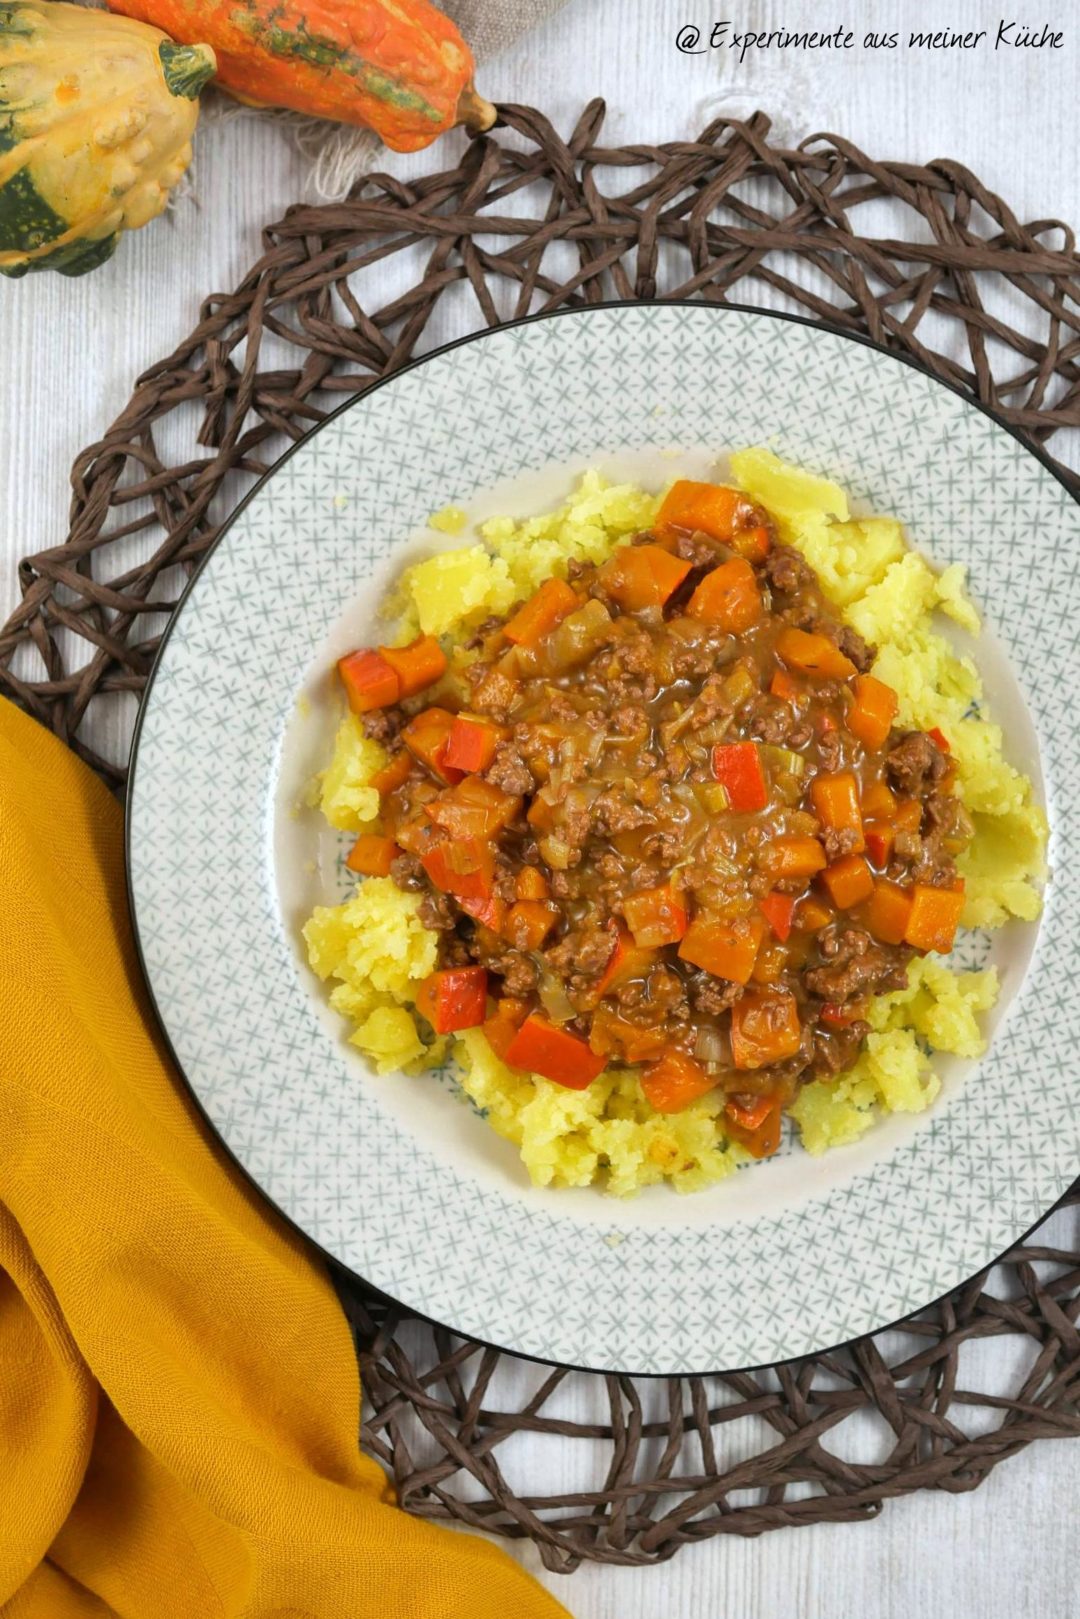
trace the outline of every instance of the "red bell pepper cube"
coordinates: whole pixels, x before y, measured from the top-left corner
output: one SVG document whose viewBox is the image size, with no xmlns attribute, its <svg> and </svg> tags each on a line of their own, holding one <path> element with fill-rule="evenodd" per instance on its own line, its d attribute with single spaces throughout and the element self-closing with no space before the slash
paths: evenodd
<svg viewBox="0 0 1080 1619">
<path fill-rule="evenodd" d="M 498 935 L 504 936 L 507 918 L 507 904 L 497 895 L 493 894 L 485 898 L 456 895 L 457 902 L 461 910 Z"/>
<path fill-rule="evenodd" d="M 774 891 L 763 898 L 759 903 L 759 908 L 765 916 L 774 935 L 780 942 L 786 942 L 792 930 L 794 914 L 797 899 L 795 895 Z"/>
<path fill-rule="evenodd" d="M 752 813 L 764 809 L 768 802 L 768 789 L 757 745 L 752 741 L 719 744 L 714 747 L 712 761 L 714 777 L 725 788 L 731 810 L 740 813 Z"/>
<path fill-rule="evenodd" d="M 865 843 L 867 856 L 876 868 L 882 870 L 887 866 L 895 837 L 895 829 L 887 824 L 870 821 L 865 824 Z"/>
<path fill-rule="evenodd" d="M 482 772 L 492 763 L 499 738 L 499 731 L 488 721 L 457 715 L 448 736 L 444 757 L 445 764 L 459 771 L 470 773 Z"/>
<path fill-rule="evenodd" d="M 848 1027 L 864 1016 L 866 1008 L 863 1000 L 847 1003 L 826 1002 L 822 1005 L 819 1015 L 820 1021 L 829 1027 L 838 1028 Z"/>
<path fill-rule="evenodd" d="M 447 765 L 445 757 L 446 745 L 456 717 L 448 711 L 439 707 L 431 707 L 414 716 L 401 731 L 401 739 L 412 754 L 444 782 L 455 784 L 461 780 L 462 773 Z"/>
<path fill-rule="evenodd" d="M 454 838 L 492 838 L 513 820 L 521 809 L 522 798 L 512 795 L 476 776 L 466 776 L 462 781 L 424 805 L 424 812 L 432 822 L 442 827 Z M 446 765 L 445 756 L 440 756 L 444 769 Z"/>
<path fill-rule="evenodd" d="M 569 1089 L 584 1090 L 605 1067 L 605 1058 L 593 1052 L 585 1041 L 550 1022 L 538 1013 L 532 1013 L 523 1023 L 506 1051 L 505 1061 L 511 1066 L 537 1074 Z"/>
<path fill-rule="evenodd" d="M 725 1121 L 729 1134 L 757 1159 L 767 1158 L 776 1152 L 780 1144 L 782 1104 L 777 1092 L 767 1092 L 745 1107 L 733 1099 L 728 1101 L 725 1108 Z"/>
<path fill-rule="evenodd" d="M 398 675 L 382 655 L 373 649 L 359 649 L 338 660 L 337 669 L 351 709 L 354 713 L 361 714 L 394 704 L 400 699 L 401 691 Z"/>
<path fill-rule="evenodd" d="M 481 967 L 440 969 L 428 977 L 420 987 L 415 1004 L 438 1035 L 481 1025 L 485 1022 L 487 998 L 487 970 Z"/>
<path fill-rule="evenodd" d="M 594 994 L 598 1000 L 613 989 L 636 978 L 645 977 L 656 962 L 656 951 L 637 946 L 630 934 L 615 923 L 608 923 L 614 937 L 611 956 L 595 988 Z"/>
<path fill-rule="evenodd" d="M 495 854 L 491 845 L 476 838 L 467 838 L 459 840 L 449 840 L 429 849 L 420 856 L 422 866 L 436 887 L 462 900 L 490 900 L 494 891 Z"/>
</svg>

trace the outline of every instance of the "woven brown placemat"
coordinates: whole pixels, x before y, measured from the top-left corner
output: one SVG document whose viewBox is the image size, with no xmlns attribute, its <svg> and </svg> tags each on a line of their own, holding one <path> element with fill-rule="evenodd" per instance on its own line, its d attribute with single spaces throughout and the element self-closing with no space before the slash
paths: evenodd
<svg viewBox="0 0 1080 1619">
<path fill-rule="evenodd" d="M 835 136 L 812 136 L 795 150 L 770 142 L 767 117 L 715 121 L 694 141 L 606 149 L 599 144 L 604 106 L 592 102 L 567 141 L 533 108 L 502 107 L 500 129 L 469 144 L 458 165 L 411 183 L 376 175 L 346 204 L 295 208 L 264 232 L 264 253 L 234 292 L 207 298 L 197 326 L 169 357 L 147 370 L 115 423 L 74 461 L 70 530 L 64 541 L 20 564 L 21 603 L 0 635 L 0 685 L 119 787 L 125 767 L 88 746 L 80 731 L 86 712 L 140 693 L 181 586 L 253 479 L 330 408 L 442 339 L 528 313 L 617 298 L 766 302 L 877 340 L 972 394 L 1043 450 L 1060 429 L 1080 426 L 1080 263 L 1069 228 L 1053 220 L 1024 224 L 961 165 L 877 162 Z M 548 1568 L 569 1570 L 582 1560 L 648 1564 L 713 1533 L 753 1534 L 786 1525 L 871 1518 L 888 1498 L 922 1488 L 970 1490 L 1000 1461 L 1035 1440 L 1080 1433 L 1080 1231 L 1076 1230 L 1077 1187 L 1066 1246 L 1031 1241 L 897 1332 L 763 1373 L 654 1381 L 535 1368 L 391 1310 L 345 1277 L 338 1282 L 356 1332 L 367 1402 L 363 1441 L 389 1467 L 407 1509 L 535 1541 Z M 527 1431 L 588 1452 L 590 1486 L 545 1496 L 513 1481 L 513 1438 Z M 964 1381 L 969 1345 L 1002 1334 L 1028 1349 L 1008 1388 L 993 1391 Z M 875 1461 L 845 1459 L 843 1425 L 865 1411 L 877 1415 L 886 1438 Z M 392 262 L 402 290 L 379 306 L 367 298 L 367 271 Z M 1080 477 L 1057 463 L 1073 490 Z"/>
</svg>

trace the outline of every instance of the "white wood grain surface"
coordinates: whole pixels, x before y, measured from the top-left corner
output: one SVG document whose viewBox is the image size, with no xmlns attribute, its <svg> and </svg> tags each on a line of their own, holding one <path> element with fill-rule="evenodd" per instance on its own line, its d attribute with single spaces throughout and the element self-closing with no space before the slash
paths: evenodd
<svg viewBox="0 0 1080 1619">
<path fill-rule="evenodd" d="M 740 69 L 729 51 L 681 56 L 673 45 L 678 26 L 694 23 L 707 35 L 713 22 L 728 16 L 736 28 L 877 29 L 995 29 L 1002 9 L 976 0 L 867 0 L 847 13 L 825 14 L 815 0 L 747 0 L 710 11 L 697 0 L 570 0 L 569 7 L 486 68 L 482 88 L 495 99 L 539 102 L 565 130 L 590 95 L 606 96 L 610 141 L 688 136 L 723 108 L 744 114 L 760 104 L 792 138 L 823 129 L 841 133 L 878 155 L 922 162 L 942 155 L 959 160 L 1009 199 L 1020 217 L 1080 220 L 1080 179 L 1072 154 L 1080 13 L 1070 5 L 1048 20 L 1065 31 L 1063 49 L 947 52 L 756 54 Z M 123 405 L 135 375 L 191 328 L 202 295 L 230 287 L 258 252 L 260 228 L 303 192 L 305 166 L 281 126 L 245 118 L 204 129 L 198 145 L 197 199 L 123 244 L 113 264 L 79 281 L 42 275 L 0 287 L 0 610 L 4 617 L 16 599 L 15 560 L 63 537 L 70 460 Z M 992 1611 L 1017 1619 L 1072 1619 L 1078 1612 L 1080 1446 L 1045 1443 L 1002 1466 L 979 1492 L 960 1496 L 921 1495 L 891 1504 L 876 1523 L 787 1531 L 752 1543 L 723 1538 L 689 1548 L 658 1570 L 584 1569 L 568 1581 L 540 1574 L 581 1619 L 848 1619 L 905 1619 L 913 1612 L 973 1619 Z M 535 1487 L 565 1475 L 581 1455 L 522 1443 L 514 1458 L 514 1477 Z M 987 1343 L 971 1366 L 970 1380 L 1007 1376 L 1018 1351 Z M 886 1439 L 867 1424 L 847 1441 L 862 1455 L 874 1455 Z M 124 745 L 119 717 L 98 734 L 111 751 Z M 405 175 L 430 160 L 390 158 L 385 165 Z M 539 1562 L 528 1548 L 515 1554 L 536 1571 Z"/>
</svg>

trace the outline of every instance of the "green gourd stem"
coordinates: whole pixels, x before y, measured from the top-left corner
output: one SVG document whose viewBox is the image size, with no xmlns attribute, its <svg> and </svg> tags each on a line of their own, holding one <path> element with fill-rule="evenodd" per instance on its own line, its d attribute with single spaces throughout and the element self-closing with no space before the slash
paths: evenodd
<svg viewBox="0 0 1080 1619">
<path fill-rule="evenodd" d="M 163 41 L 159 48 L 159 56 L 166 85 L 171 94 L 193 100 L 216 71 L 216 59 L 212 50 L 205 45 L 181 45 L 171 41 Z"/>
</svg>

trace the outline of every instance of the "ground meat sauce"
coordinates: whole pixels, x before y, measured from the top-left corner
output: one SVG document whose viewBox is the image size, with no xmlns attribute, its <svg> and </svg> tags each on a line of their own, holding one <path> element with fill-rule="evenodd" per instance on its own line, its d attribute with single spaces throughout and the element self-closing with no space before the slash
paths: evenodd
<svg viewBox="0 0 1080 1619">
<path fill-rule="evenodd" d="M 440 934 L 440 967 L 418 1004 L 439 1031 L 480 1023 L 503 1060 L 581 1089 L 609 1062 L 642 1065 L 642 1085 L 653 1105 L 670 1111 L 719 1085 L 727 1095 L 723 1126 L 761 1157 L 776 1148 L 781 1112 L 808 1079 L 843 1073 L 862 1047 L 868 998 L 903 985 L 913 953 L 950 948 L 963 899 L 954 861 L 971 837 L 943 737 L 895 729 L 896 695 L 868 674 L 874 651 L 838 619 L 805 560 L 778 540 L 769 515 L 733 490 L 677 483 L 656 524 L 599 567 L 572 565 L 568 581 L 551 581 L 504 621 L 488 620 L 473 642 L 467 704 L 423 708 L 416 700 L 380 707 L 373 727 L 394 751 L 382 785 L 387 872 L 399 886 L 424 893 L 420 917 Z"/>
</svg>

